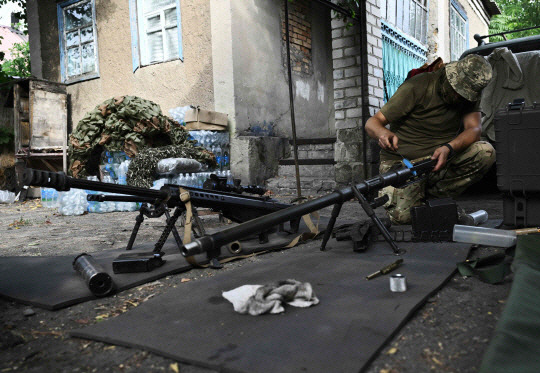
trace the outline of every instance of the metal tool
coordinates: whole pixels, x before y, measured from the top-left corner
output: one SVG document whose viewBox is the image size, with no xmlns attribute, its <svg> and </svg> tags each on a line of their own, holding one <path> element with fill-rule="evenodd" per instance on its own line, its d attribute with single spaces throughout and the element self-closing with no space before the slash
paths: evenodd
<svg viewBox="0 0 540 373">
<path fill-rule="evenodd" d="M 390 264 L 371 274 L 367 276 L 366 277 L 367 280 L 370 280 L 381 275 L 387 274 L 391 272 L 397 268 L 403 263 L 403 259 L 398 259 L 398 260 Z"/>
<path fill-rule="evenodd" d="M 84 253 L 76 257 L 73 262 L 73 267 L 85 281 L 90 291 L 96 296 L 105 296 L 111 293 L 114 289 L 113 281 L 109 274 L 104 271 L 91 255 Z"/>
<path fill-rule="evenodd" d="M 404 275 L 400 274 L 395 274 L 390 277 L 390 290 L 393 292 L 405 292 L 407 289 L 406 278 Z"/>
</svg>

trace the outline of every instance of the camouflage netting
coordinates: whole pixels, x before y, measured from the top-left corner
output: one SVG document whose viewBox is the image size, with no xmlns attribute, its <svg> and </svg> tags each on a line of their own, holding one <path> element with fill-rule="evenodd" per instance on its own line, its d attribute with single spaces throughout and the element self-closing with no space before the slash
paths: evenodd
<svg viewBox="0 0 540 373">
<path fill-rule="evenodd" d="M 127 175 L 127 181 L 128 185 L 147 188 L 153 187 L 154 173 L 160 160 L 167 158 L 188 158 L 195 159 L 202 163 L 209 164 L 215 163 L 215 158 L 214 154 L 201 147 L 191 147 L 172 145 L 156 148 L 147 148 L 140 151 L 138 155 L 134 158 L 130 164 Z"/>
<path fill-rule="evenodd" d="M 188 132 L 177 122 L 162 114 L 160 107 L 156 103 L 134 96 L 122 96 L 107 100 L 85 115 L 80 121 L 70 137 L 69 152 L 70 165 L 69 170 L 73 177 L 85 177 L 89 175 L 98 175 L 100 158 L 102 150 L 117 151 L 124 151 L 128 156 L 136 159 L 140 151 L 146 148 L 156 148 L 170 145 L 174 145 L 177 154 L 195 159 L 210 166 L 215 165 L 215 158 L 213 154 L 200 147 L 194 146 L 194 142 L 187 140 Z M 149 172 L 154 173 L 151 168 Z"/>
</svg>

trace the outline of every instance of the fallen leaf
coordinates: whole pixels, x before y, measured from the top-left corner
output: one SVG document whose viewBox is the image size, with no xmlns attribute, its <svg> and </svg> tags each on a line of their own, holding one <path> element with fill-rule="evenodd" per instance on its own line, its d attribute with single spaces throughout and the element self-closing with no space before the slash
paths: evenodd
<svg viewBox="0 0 540 373">
<path fill-rule="evenodd" d="M 397 352 L 397 348 L 393 347 L 391 348 L 387 351 L 388 356 L 389 355 L 392 355 L 396 353 Z"/>
<path fill-rule="evenodd" d="M 192 280 L 188 278 L 187 278 L 182 278 L 181 281 L 181 283 L 188 282 Z"/>
<path fill-rule="evenodd" d="M 102 314 L 95 317 L 95 319 L 99 322 L 104 320 L 108 318 L 110 316 L 107 314 Z"/>
<path fill-rule="evenodd" d="M 178 363 L 171 363 L 170 365 L 171 371 L 172 369 L 175 373 L 179 373 L 179 370 Z"/>
<path fill-rule="evenodd" d="M 438 365 L 442 366 L 444 364 L 435 357 L 432 357 L 432 360 Z"/>
<path fill-rule="evenodd" d="M 112 345 L 110 346 L 108 346 L 103 349 L 105 350 L 111 350 L 115 349 L 116 346 Z"/>
<path fill-rule="evenodd" d="M 63 334 L 64 333 L 57 331 L 42 331 L 32 330 L 31 333 L 34 337 L 37 335 L 45 335 L 62 336 Z"/>
</svg>

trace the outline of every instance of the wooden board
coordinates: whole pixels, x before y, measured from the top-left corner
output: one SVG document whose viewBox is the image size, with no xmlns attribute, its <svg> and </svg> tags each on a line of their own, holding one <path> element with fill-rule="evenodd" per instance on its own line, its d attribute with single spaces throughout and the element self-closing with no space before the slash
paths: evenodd
<svg viewBox="0 0 540 373">
<path fill-rule="evenodd" d="M 30 145 L 31 149 L 61 149 L 66 140 L 67 122 L 67 94 L 64 85 L 60 86 L 56 84 L 42 81 L 30 81 L 30 118 L 31 134 Z"/>
</svg>

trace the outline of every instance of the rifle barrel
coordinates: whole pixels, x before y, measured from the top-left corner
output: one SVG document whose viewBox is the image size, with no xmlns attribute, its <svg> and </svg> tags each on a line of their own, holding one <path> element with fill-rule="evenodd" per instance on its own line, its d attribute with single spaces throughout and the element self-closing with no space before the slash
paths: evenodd
<svg viewBox="0 0 540 373">
<path fill-rule="evenodd" d="M 115 184 L 83 179 L 79 179 L 67 176 L 63 173 L 31 169 L 26 168 L 22 176 L 22 184 L 27 185 L 55 188 L 59 191 L 68 191 L 72 188 L 75 188 L 114 193 L 131 195 L 145 197 L 162 200 L 166 200 L 168 196 L 167 192 L 159 190 L 141 188 L 132 186 Z"/>
<path fill-rule="evenodd" d="M 218 250 L 221 246 L 253 234 L 259 233 L 269 228 L 337 203 L 342 203 L 351 199 L 354 195 L 351 186 L 343 189 L 335 191 L 325 196 L 297 205 L 274 212 L 243 223 L 237 226 L 229 228 L 211 235 L 204 236 L 193 241 L 183 246 L 182 253 L 185 256 L 191 256 L 205 252 Z M 411 167 L 404 167 L 384 173 L 360 183 L 356 187 L 360 193 L 368 193 L 373 191 L 377 191 L 387 186 L 392 185 L 398 187 L 405 184 L 409 179 L 413 179 L 431 171 L 435 165 L 435 161 L 430 159 L 429 160 L 418 162 Z"/>
</svg>

